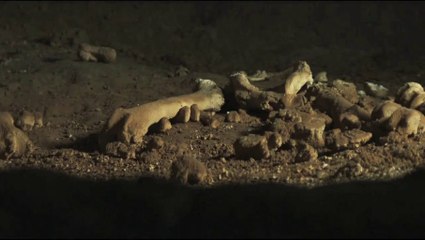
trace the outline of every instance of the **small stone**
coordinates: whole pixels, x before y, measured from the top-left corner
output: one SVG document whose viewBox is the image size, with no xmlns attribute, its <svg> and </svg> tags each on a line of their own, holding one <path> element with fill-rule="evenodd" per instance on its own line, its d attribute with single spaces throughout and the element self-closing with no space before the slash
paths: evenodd
<svg viewBox="0 0 425 240">
<path fill-rule="evenodd" d="M 210 124 L 210 127 L 214 129 L 216 129 L 220 126 L 220 122 L 217 118 L 213 118 Z"/>
<path fill-rule="evenodd" d="M 359 90 L 358 93 L 359 96 L 364 97 L 366 96 L 366 92 L 363 90 Z"/>
<path fill-rule="evenodd" d="M 364 86 L 365 88 L 365 92 L 371 96 L 381 98 L 386 98 L 388 95 L 389 90 L 383 86 L 370 82 L 366 82 Z"/>
<path fill-rule="evenodd" d="M 318 171 L 317 174 L 317 178 L 319 179 L 323 179 L 327 177 L 327 175 L 326 171 Z"/>
<path fill-rule="evenodd" d="M 279 109 L 278 116 L 281 117 L 284 121 L 291 122 L 302 122 L 302 118 L 298 112 L 294 110 L 290 109 L 281 109 L 280 111 Z"/>
<path fill-rule="evenodd" d="M 121 142 L 109 142 L 105 147 L 105 153 L 112 156 L 124 158 L 129 159 L 134 159 L 136 155 L 136 149 L 137 147 L 133 145 L 127 145 Z"/>
<path fill-rule="evenodd" d="M 39 128 L 43 127 L 43 114 L 40 112 L 36 112 L 34 113 L 35 121 L 34 126 L 35 128 Z"/>
<path fill-rule="evenodd" d="M 332 148 L 336 150 L 339 150 L 355 148 L 360 146 L 368 142 L 372 137 L 372 133 L 363 131 L 358 129 L 354 129 L 342 132 L 341 131 L 340 129 L 333 129 L 329 134 L 326 139 L 327 139 L 327 145 Z"/>
<path fill-rule="evenodd" d="M 234 145 L 235 154 L 237 159 L 242 159 L 247 160 L 251 158 L 258 160 L 262 159 L 266 159 L 270 157 L 270 152 L 268 146 L 267 138 L 265 136 L 261 136 L 252 134 L 247 135 L 249 136 L 245 136 L 238 138 Z"/>
<path fill-rule="evenodd" d="M 180 65 L 176 70 L 175 72 L 175 76 L 181 77 L 182 76 L 187 76 L 190 72 L 190 70 L 189 69 L 185 67 Z"/>
<path fill-rule="evenodd" d="M 83 43 L 79 44 L 79 46 L 78 55 L 81 61 L 86 61 L 101 62 L 110 63 L 114 62 L 116 60 L 117 56 L 116 50 L 112 48 L 108 47 L 104 47 L 91 45 L 86 43 Z"/>
<path fill-rule="evenodd" d="M 309 144 L 303 142 L 298 144 L 297 143 L 297 148 L 298 152 L 295 158 L 295 161 L 298 162 L 314 161 L 315 160 L 318 158 L 318 153 L 316 149 Z"/>
<path fill-rule="evenodd" d="M 241 122 L 241 118 L 238 112 L 234 111 L 231 111 L 227 113 L 225 121 L 226 120 L 228 122 L 235 123 L 239 123 Z"/>
<path fill-rule="evenodd" d="M 266 136 L 268 144 L 269 149 L 275 151 L 282 146 L 283 142 L 283 138 L 282 138 L 281 134 L 280 134 L 276 132 L 266 132 L 265 136 Z"/>
<path fill-rule="evenodd" d="M 340 80 L 342 79 L 337 79 L 332 82 L 332 86 L 338 90 L 338 91 L 345 99 L 354 104 L 358 103 L 359 99 L 357 89 L 355 84 L 346 81 Z"/>
<path fill-rule="evenodd" d="M 220 125 L 220 121 L 215 117 L 213 117 L 213 115 L 207 112 L 202 112 L 201 115 L 200 119 L 201 123 L 205 126 L 208 126 L 214 129 L 218 128 Z"/>
<path fill-rule="evenodd" d="M 321 147 L 325 145 L 324 135 L 324 131 L 326 126 L 325 120 L 322 118 L 316 117 L 313 117 L 305 119 L 301 122 L 296 124 L 295 126 L 295 130 L 294 137 L 297 139 L 302 139 L 304 140 L 313 146 L 317 147 Z"/>
<path fill-rule="evenodd" d="M 148 142 L 147 147 L 149 150 L 160 149 L 165 145 L 165 143 L 163 139 L 160 137 L 156 136 L 154 137 Z"/>
<path fill-rule="evenodd" d="M 30 131 L 33 129 L 35 122 L 35 117 L 33 113 L 26 111 L 22 111 L 19 116 L 16 122 L 17 127 L 18 127 L 25 131 Z"/>
<path fill-rule="evenodd" d="M 343 130 L 359 128 L 361 127 L 361 122 L 359 118 L 356 114 L 349 112 L 345 112 L 340 115 L 336 126 Z"/>
<path fill-rule="evenodd" d="M 191 156 L 185 155 L 177 160 L 172 164 L 171 169 L 170 178 L 183 184 L 189 183 L 190 184 L 195 184 L 202 183 L 206 179 L 207 175 L 207 170 L 204 164 Z"/>
<path fill-rule="evenodd" d="M 316 82 L 320 82 L 325 83 L 323 82 L 328 82 L 327 73 L 328 72 L 323 71 L 318 73 L 317 73 L 314 78 L 314 79 Z"/>
</svg>

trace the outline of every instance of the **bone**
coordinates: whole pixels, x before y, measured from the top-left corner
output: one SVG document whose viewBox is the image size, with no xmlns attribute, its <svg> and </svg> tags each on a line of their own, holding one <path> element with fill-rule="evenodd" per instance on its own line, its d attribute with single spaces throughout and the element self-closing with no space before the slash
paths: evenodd
<svg viewBox="0 0 425 240">
<path fill-rule="evenodd" d="M 237 140 L 234 144 L 235 156 L 237 159 L 241 159 L 248 160 L 251 158 L 258 160 L 270 158 L 270 152 L 268 146 L 267 138 L 264 136 L 250 134 L 247 136 L 243 136 L 237 139 Z"/>
<path fill-rule="evenodd" d="M 287 95 L 294 95 L 298 93 L 301 89 L 303 87 L 307 84 L 313 84 L 313 79 L 311 70 L 309 65 L 304 61 L 300 61 L 295 65 L 294 70 L 294 72 L 286 79 L 284 92 Z"/>
<path fill-rule="evenodd" d="M 12 115 L 8 112 L 0 112 L 0 157 L 4 159 L 8 159 L 22 156 L 33 151 L 34 147 L 32 143 L 26 134 L 21 130 L 15 127 L 13 124 L 14 123 Z"/>
<path fill-rule="evenodd" d="M 405 83 L 398 91 L 395 100 L 398 104 L 399 103 L 405 107 L 417 110 L 425 114 L 425 92 L 423 88 L 419 83 L 415 82 L 407 82 L 409 83 Z"/>
<path fill-rule="evenodd" d="M 401 134 L 408 135 L 416 134 L 424 131 L 425 125 L 425 116 L 420 112 L 416 110 L 407 108 L 400 105 L 391 101 L 384 101 L 383 103 L 377 106 L 374 110 L 372 114 L 372 120 L 376 121 L 383 128 L 388 131 L 396 131 Z"/>
<path fill-rule="evenodd" d="M 163 133 L 164 133 L 171 129 L 172 127 L 172 125 L 169 119 L 165 117 L 161 118 L 161 119 L 158 124 L 158 132 Z"/>
<path fill-rule="evenodd" d="M 424 116 L 419 112 L 415 110 L 411 109 L 403 108 L 403 107 L 396 110 L 391 116 L 388 120 L 386 125 L 388 129 L 392 131 L 396 131 L 402 134 L 410 135 L 419 133 L 418 131 L 422 132 L 424 127 L 423 124 L 423 120 L 422 120 Z"/>
<path fill-rule="evenodd" d="M 102 149 L 107 142 L 120 141 L 128 144 L 133 143 L 137 144 L 142 142 L 143 138 L 147 133 L 150 126 L 164 118 L 170 119 L 175 117 L 182 107 L 189 107 L 195 104 L 197 104 L 200 110 L 219 111 L 224 103 L 224 98 L 221 90 L 214 81 L 205 79 L 197 79 L 198 89 L 195 93 L 162 99 L 144 104 L 133 108 L 128 109 L 120 108 L 116 109 L 106 124 L 103 130 L 99 136 L 99 145 Z"/>
<path fill-rule="evenodd" d="M 423 109 L 425 101 L 425 92 L 418 92 L 415 97 L 411 100 L 409 107 L 409 108 L 421 110 Z"/>
<path fill-rule="evenodd" d="M 11 113 L 10 115 L 10 112 L 0 112 L 0 123 L 3 123 L 9 125 L 14 125 L 14 119 Z"/>
<path fill-rule="evenodd" d="M 190 120 L 194 122 L 199 122 L 200 120 L 201 111 L 200 110 L 197 104 L 193 104 L 190 109 Z"/>
<path fill-rule="evenodd" d="M 307 101 L 303 94 L 291 95 L 287 95 L 287 94 L 281 97 L 283 98 L 280 99 L 280 103 L 283 109 L 284 108 L 298 108 L 304 106 Z"/>
<path fill-rule="evenodd" d="M 394 112 L 398 109 L 402 107 L 401 105 L 396 103 L 389 100 L 383 102 L 377 106 L 375 108 L 372 112 L 371 116 L 371 120 L 377 121 L 380 123 L 381 123 L 389 119 Z"/>
<path fill-rule="evenodd" d="M 333 119 L 336 126 L 344 125 L 344 121 L 342 122 L 340 121 L 346 119 L 342 114 L 349 112 L 353 114 L 359 118 L 358 122 L 349 122 L 351 126 L 354 124 L 356 126 L 361 124 L 360 120 L 361 121 L 369 121 L 372 112 L 371 110 L 367 110 L 349 101 L 342 96 L 335 90 L 331 88 L 327 88 L 315 87 L 311 92 L 316 99 L 315 100 L 313 106 L 319 110 L 328 114 Z M 351 117 L 349 118 L 352 120 L 355 118 Z M 350 128 L 350 125 L 345 127 Z"/>
<path fill-rule="evenodd" d="M 180 182 L 182 184 L 196 184 L 204 182 L 208 174 L 207 170 L 204 164 L 198 160 L 191 156 L 186 155 L 173 162 L 171 168 L 170 179 Z"/>
<path fill-rule="evenodd" d="M 397 92 L 397 93 L 395 101 L 406 107 L 410 107 L 410 104 L 414 97 L 418 94 L 424 92 L 423 88 L 419 83 L 415 82 L 406 82 Z"/>
<path fill-rule="evenodd" d="M 24 131 L 31 131 L 33 128 L 35 124 L 35 118 L 34 114 L 28 111 L 22 111 L 19 115 L 15 125 Z"/>
<path fill-rule="evenodd" d="M 79 47 L 79 51 L 78 54 L 79 58 L 83 61 L 87 61 L 100 62 L 111 63 L 115 61 L 116 59 L 116 54 L 117 56 L 115 49 L 108 47 L 104 47 L 91 45 L 86 43 L 82 43 Z"/>
<path fill-rule="evenodd" d="M 282 99 L 283 94 L 278 93 L 270 91 L 264 91 L 253 85 L 249 81 L 247 76 L 245 72 L 238 72 L 231 75 L 230 76 L 231 83 L 234 91 L 234 95 L 237 102 L 240 108 L 247 110 L 259 110 L 272 111 L 278 104 L 281 97 Z"/>
<path fill-rule="evenodd" d="M 230 78 L 234 93 L 234 96 L 240 108 L 247 110 L 253 110 L 272 111 L 282 107 L 290 107 L 294 104 L 292 103 L 303 104 L 302 97 L 296 97 L 297 93 L 306 85 L 309 85 L 313 83 L 313 77 L 309 65 L 304 61 L 298 61 L 292 69 L 286 70 L 282 73 L 277 74 L 276 76 L 285 76 L 290 72 L 291 72 L 283 84 L 273 88 L 272 91 L 265 91 L 251 84 L 248 75 L 243 71 L 237 72 L 230 75 Z"/>
<path fill-rule="evenodd" d="M 189 106 L 184 106 L 179 110 L 177 114 L 174 118 L 174 120 L 178 123 L 187 123 L 190 119 L 191 115 L 190 108 Z"/>
</svg>

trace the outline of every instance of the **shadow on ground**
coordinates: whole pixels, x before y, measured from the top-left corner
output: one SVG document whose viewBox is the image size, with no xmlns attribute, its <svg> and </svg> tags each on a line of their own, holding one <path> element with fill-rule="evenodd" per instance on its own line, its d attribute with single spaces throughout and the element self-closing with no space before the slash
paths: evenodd
<svg viewBox="0 0 425 240">
<path fill-rule="evenodd" d="M 377 182 L 373 183 L 361 182 L 322 187 L 311 190 L 272 184 L 242 185 L 223 186 L 208 189 L 180 186 L 161 179 L 141 178 L 137 181 L 112 180 L 105 182 L 96 182 L 39 170 L 11 170 L 0 174 L 0 237 L 44 237 L 48 238 L 113 237 L 133 238 L 138 237 L 224 237 L 228 238 L 245 237 L 424 237 L 425 193 L 423 186 L 425 179 L 425 171 L 419 171 L 403 179 L 389 182 Z"/>
</svg>

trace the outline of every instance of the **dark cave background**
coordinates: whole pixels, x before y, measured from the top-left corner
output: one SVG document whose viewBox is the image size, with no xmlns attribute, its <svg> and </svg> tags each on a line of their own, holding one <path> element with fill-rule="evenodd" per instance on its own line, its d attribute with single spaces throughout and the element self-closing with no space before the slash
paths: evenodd
<svg viewBox="0 0 425 240">
<path fill-rule="evenodd" d="M 202 2 L 131 2 L 120 1 L 102 2 L 98 1 L 78 2 L 11 2 L 0 3 L 0 37 L 2 42 L 23 39 L 32 40 L 69 31 L 77 31 L 81 39 L 96 44 L 113 47 L 123 52 L 131 52 L 139 54 L 151 65 L 160 66 L 170 64 L 182 64 L 194 71 L 207 71 L 226 74 L 233 71 L 243 69 L 247 71 L 262 69 L 270 71 L 281 70 L 296 60 L 303 59 L 310 63 L 314 71 L 326 70 L 333 74 L 344 74 L 353 76 L 365 68 L 402 70 L 400 66 L 410 66 L 409 70 L 424 63 L 424 20 L 425 3 L 413 1 L 381 1 L 335 2 L 329 1 L 265 2 L 216 2 L 212 1 Z"/>
<path fill-rule="evenodd" d="M 17 41 L 42 42 L 55 46 L 55 39 L 65 40 L 74 46 L 83 41 L 98 45 L 113 47 L 118 50 L 118 61 L 121 56 L 137 56 L 141 64 L 172 69 L 181 64 L 192 70 L 226 75 L 237 70 L 252 72 L 258 70 L 281 71 L 298 59 L 306 60 L 315 72 L 326 70 L 331 76 L 340 76 L 352 81 L 374 81 L 391 84 L 386 77 L 374 73 L 389 72 L 393 84 L 408 80 L 403 76 L 424 74 L 425 2 L 304 2 L 124 2 L 12 2 L 0 2 L 0 47 Z M 377 183 L 357 183 L 316 189 L 312 191 L 277 185 L 229 186 L 208 190 L 177 186 L 161 180 L 142 178 L 138 183 L 122 181 L 101 183 L 62 176 L 48 172 L 28 171 L 12 171 L 0 174 L 0 237 L 194 237 L 416 237 L 425 235 L 423 219 L 424 213 L 423 171 L 403 182 Z M 420 77 L 414 81 L 423 83 Z"/>
</svg>

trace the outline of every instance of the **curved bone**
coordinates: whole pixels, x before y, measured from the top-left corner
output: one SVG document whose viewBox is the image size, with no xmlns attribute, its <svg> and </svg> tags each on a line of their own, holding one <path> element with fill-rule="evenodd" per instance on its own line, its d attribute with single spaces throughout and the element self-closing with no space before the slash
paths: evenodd
<svg viewBox="0 0 425 240">
<path fill-rule="evenodd" d="M 294 95 L 298 93 L 304 85 L 309 84 L 313 84 L 313 78 L 311 70 L 309 65 L 304 61 L 299 61 L 295 67 L 294 68 L 294 72 L 286 79 L 285 84 L 285 88 L 284 93 Z"/>
<path fill-rule="evenodd" d="M 174 118 L 180 110 L 181 108 L 186 107 L 190 108 L 192 105 L 196 104 L 201 111 L 204 110 L 219 111 L 224 103 L 224 98 L 221 90 L 214 81 L 205 79 L 197 79 L 198 91 L 193 93 L 159 100 L 128 109 L 120 108 L 116 109 L 107 123 L 104 130 L 99 137 L 99 144 L 101 148 L 106 145 L 106 143 L 118 140 L 125 143 L 141 143 L 144 135 L 148 132 L 149 127 L 163 118 Z"/>
<path fill-rule="evenodd" d="M 308 64 L 304 61 L 299 61 L 292 69 L 288 69 L 276 75 L 285 76 L 290 73 L 285 82 L 282 84 L 272 89 L 274 91 L 264 91 L 255 86 L 250 83 L 250 80 L 259 80 L 249 76 L 243 71 L 235 73 L 229 76 L 233 87 L 235 98 L 240 107 L 247 110 L 262 110 L 271 111 L 281 107 L 291 107 L 292 105 L 302 103 L 302 96 L 297 98 L 297 94 L 301 88 L 307 84 L 312 84 L 313 80 L 312 73 Z M 267 74 L 271 76 L 277 74 Z M 282 88 L 284 89 L 282 94 Z"/>
<path fill-rule="evenodd" d="M 283 94 L 278 93 L 270 91 L 264 91 L 255 86 L 250 83 L 246 73 L 242 71 L 243 72 L 237 72 L 229 76 L 232 84 L 236 100 L 240 107 L 247 110 L 265 110 L 269 111 L 273 110 L 275 106 L 279 103 L 279 101 L 283 96 Z"/>
</svg>

